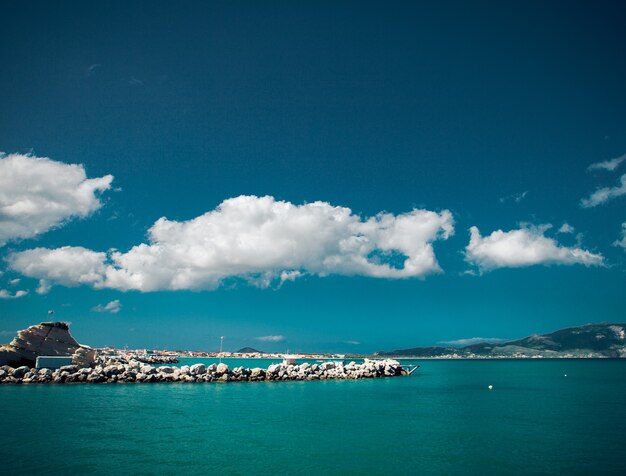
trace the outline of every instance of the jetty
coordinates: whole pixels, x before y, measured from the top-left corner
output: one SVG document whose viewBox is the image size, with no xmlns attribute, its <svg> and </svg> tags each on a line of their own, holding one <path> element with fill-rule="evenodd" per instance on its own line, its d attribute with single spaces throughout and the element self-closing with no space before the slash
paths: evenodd
<svg viewBox="0 0 626 476">
<path fill-rule="evenodd" d="M 114 360 L 99 359 L 93 366 L 83 367 L 73 364 L 54 369 L 48 368 L 40 368 L 0 366 L 0 384 L 25 384 L 48 383 L 62 384 L 79 383 L 148 383 L 171 382 L 189 383 L 196 382 L 240 382 L 318 380 L 382 378 L 411 375 L 412 371 L 405 368 L 397 361 L 389 359 L 368 361 L 361 363 L 351 362 L 347 364 L 336 362 L 289 364 L 278 363 L 270 365 L 266 368 L 247 368 L 240 366 L 232 369 L 225 363 L 207 365 L 200 363 L 189 366 L 153 366 L 133 359 L 125 361 L 118 358 Z"/>
</svg>

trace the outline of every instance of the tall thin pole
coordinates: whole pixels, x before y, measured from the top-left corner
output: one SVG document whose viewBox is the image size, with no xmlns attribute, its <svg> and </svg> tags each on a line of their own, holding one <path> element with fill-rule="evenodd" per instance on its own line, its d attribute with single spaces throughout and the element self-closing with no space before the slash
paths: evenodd
<svg viewBox="0 0 626 476">
<path fill-rule="evenodd" d="M 222 358 L 223 342 L 224 336 L 221 336 L 220 339 L 220 354 L 219 363 L 222 363 Z"/>
</svg>

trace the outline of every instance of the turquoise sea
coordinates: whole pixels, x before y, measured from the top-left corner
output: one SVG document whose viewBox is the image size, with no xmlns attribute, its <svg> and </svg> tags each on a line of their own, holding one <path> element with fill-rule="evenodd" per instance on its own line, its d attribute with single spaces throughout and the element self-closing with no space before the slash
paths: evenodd
<svg viewBox="0 0 626 476">
<path fill-rule="evenodd" d="M 279 474 L 572 475 L 626 475 L 626 360 L 515 360 L 499 361 L 423 360 L 414 376 L 371 380 L 345 381 L 179 384 L 40 385 L 0 386 L 0 474 L 268 474 Z M 252 365 L 272 362 L 245 361 Z"/>
</svg>

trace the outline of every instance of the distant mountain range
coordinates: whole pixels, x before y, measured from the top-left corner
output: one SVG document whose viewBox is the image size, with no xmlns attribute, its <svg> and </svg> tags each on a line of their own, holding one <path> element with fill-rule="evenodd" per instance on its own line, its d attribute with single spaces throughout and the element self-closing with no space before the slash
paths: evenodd
<svg viewBox="0 0 626 476">
<path fill-rule="evenodd" d="M 237 353 L 247 354 L 254 353 L 258 353 L 263 354 L 266 352 L 257 350 L 251 347 L 245 347 L 238 350 Z"/>
<path fill-rule="evenodd" d="M 543 335 L 532 335 L 522 339 L 499 343 L 480 343 L 459 347 L 419 347 L 378 352 L 374 355 L 381 356 L 432 357 L 477 357 L 507 358 L 516 357 L 592 357 L 626 358 L 626 323 L 599 323 L 567 328 Z"/>
</svg>

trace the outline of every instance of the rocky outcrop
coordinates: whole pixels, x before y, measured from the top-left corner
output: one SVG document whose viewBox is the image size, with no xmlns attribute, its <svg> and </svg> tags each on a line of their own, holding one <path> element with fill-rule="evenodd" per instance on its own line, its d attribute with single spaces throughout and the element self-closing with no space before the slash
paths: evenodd
<svg viewBox="0 0 626 476">
<path fill-rule="evenodd" d="M 43 322 L 18 332 L 16 337 L 7 345 L 0 346 L 0 365 L 8 365 L 14 367 L 25 366 L 34 368 L 37 356 L 73 356 L 73 362 L 81 366 L 89 365 L 95 358 L 95 350 L 79 344 L 70 334 L 68 324 L 61 322 Z"/>
<path fill-rule="evenodd" d="M 107 383 L 208 382 L 280 381 L 381 378 L 408 375 L 408 371 L 395 360 L 367 360 L 362 363 L 351 362 L 345 366 L 342 362 L 327 362 L 320 364 L 310 364 L 290 365 L 278 364 L 270 365 L 267 369 L 238 367 L 231 369 L 225 363 L 208 365 L 200 364 L 179 367 L 169 366 L 157 367 L 134 360 L 114 359 L 106 359 L 100 358 L 95 366 L 84 368 L 72 364 L 56 370 L 21 367 L 16 368 L 5 366 L 0 367 L 0 383 Z"/>
</svg>

